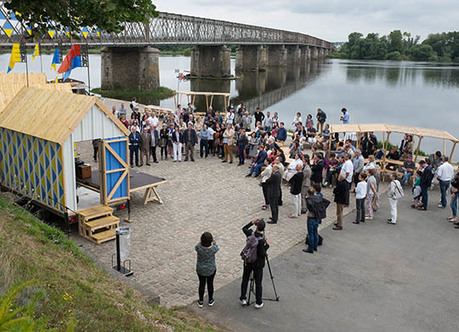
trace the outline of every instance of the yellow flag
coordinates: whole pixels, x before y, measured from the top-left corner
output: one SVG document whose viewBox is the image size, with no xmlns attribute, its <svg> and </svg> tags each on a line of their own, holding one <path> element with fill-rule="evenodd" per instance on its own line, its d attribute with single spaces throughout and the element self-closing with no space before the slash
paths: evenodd
<svg viewBox="0 0 459 332">
<path fill-rule="evenodd" d="M 10 60 L 8 68 L 8 74 L 14 67 L 16 62 L 21 62 L 20 49 L 20 44 L 18 43 L 14 43 L 12 49 Z"/>
<path fill-rule="evenodd" d="M 32 56 L 32 60 L 34 61 L 35 57 L 40 55 L 39 50 L 39 44 L 37 43 L 34 49 L 34 52 Z"/>
</svg>

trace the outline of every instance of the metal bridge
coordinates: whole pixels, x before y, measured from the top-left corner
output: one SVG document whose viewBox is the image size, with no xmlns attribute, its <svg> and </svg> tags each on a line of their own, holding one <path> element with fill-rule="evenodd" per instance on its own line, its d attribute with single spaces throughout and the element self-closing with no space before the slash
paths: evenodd
<svg viewBox="0 0 459 332">
<path fill-rule="evenodd" d="M 84 27 L 79 34 L 80 39 L 73 38 L 65 31 L 49 30 L 48 34 L 31 37 L 29 29 L 18 21 L 14 15 L 7 11 L 5 7 L 0 5 L 0 46 L 9 46 L 13 43 L 25 43 L 30 45 L 40 41 L 42 47 L 54 47 L 59 44 L 64 46 L 76 43 L 87 43 L 89 47 L 111 46 L 122 47 L 137 47 L 153 45 L 301 45 L 333 50 L 333 44 L 324 40 L 305 34 L 219 20 L 161 12 L 157 18 L 152 18 L 149 23 L 124 23 L 125 30 L 119 34 L 101 31 L 96 27 Z"/>
</svg>

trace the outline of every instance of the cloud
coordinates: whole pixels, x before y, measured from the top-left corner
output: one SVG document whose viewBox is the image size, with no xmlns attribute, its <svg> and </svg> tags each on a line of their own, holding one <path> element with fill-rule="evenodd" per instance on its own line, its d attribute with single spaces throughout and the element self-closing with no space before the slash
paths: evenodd
<svg viewBox="0 0 459 332">
<path fill-rule="evenodd" d="M 267 0 L 263 1 L 237 0 L 198 0 L 194 1 L 186 0 L 158 0 L 154 1 L 158 10 L 189 15 L 262 26 L 301 32 L 331 41 L 346 41 L 348 36 L 351 32 L 358 31 L 365 35 L 371 32 L 387 35 L 391 31 L 397 29 L 409 32 L 413 35 L 420 35 L 424 38 L 430 33 L 457 30 L 457 19 L 459 15 L 459 2 L 455 0 L 437 0 L 433 1 L 405 0 L 345 0 Z"/>
</svg>

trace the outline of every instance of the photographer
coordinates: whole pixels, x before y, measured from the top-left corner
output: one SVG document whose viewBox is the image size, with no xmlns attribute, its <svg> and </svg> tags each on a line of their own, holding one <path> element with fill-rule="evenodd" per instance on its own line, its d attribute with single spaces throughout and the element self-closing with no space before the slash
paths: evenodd
<svg viewBox="0 0 459 332">
<path fill-rule="evenodd" d="M 264 236 L 265 223 L 263 219 L 255 219 L 242 228 L 242 230 L 247 238 L 246 245 L 241 253 L 241 255 L 244 261 L 244 268 L 242 280 L 240 302 L 243 306 L 247 305 L 247 292 L 248 284 L 252 270 L 255 283 L 255 289 L 256 301 L 255 308 L 259 309 L 263 307 L 262 296 L 262 287 L 263 269 L 265 265 L 266 252 L 269 247 L 268 243 Z M 256 227 L 255 231 L 250 228 L 255 225 Z"/>
</svg>

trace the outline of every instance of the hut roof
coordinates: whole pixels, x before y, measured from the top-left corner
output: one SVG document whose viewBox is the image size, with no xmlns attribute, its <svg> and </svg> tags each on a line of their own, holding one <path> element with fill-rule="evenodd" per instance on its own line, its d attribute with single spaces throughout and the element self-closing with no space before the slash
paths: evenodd
<svg viewBox="0 0 459 332">
<path fill-rule="evenodd" d="M 27 87 L 23 87 L 14 97 L 1 113 L 0 120 L 0 127 L 12 130 L 61 144 L 70 136 L 93 106 L 97 105 L 100 110 L 105 113 L 126 136 L 130 134 L 128 130 L 109 110 L 99 99 L 93 96 L 88 96 L 47 89 Z"/>
<path fill-rule="evenodd" d="M 405 133 L 422 137 L 429 137 L 441 139 L 446 139 L 456 143 L 459 142 L 459 140 L 447 131 L 441 130 L 416 127 L 404 126 L 388 124 L 331 124 L 330 127 L 330 133 L 351 132 L 392 132 Z"/>
<path fill-rule="evenodd" d="M 0 76 L 0 114 L 6 106 L 23 87 L 27 86 L 27 78 L 26 74 L 22 74 L 12 73 L 6 74 L 2 73 Z M 47 83 L 45 74 L 35 73 L 30 73 L 28 76 L 28 85 L 31 87 L 36 87 L 44 89 L 50 89 L 56 91 L 72 92 L 71 84 L 68 83 L 52 84 Z"/>
</svg>

